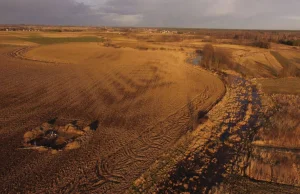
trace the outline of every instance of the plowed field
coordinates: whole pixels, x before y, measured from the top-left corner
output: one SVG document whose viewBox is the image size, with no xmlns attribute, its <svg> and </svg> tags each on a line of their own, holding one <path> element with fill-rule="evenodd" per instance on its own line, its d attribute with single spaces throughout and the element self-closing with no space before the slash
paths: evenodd
<svg viewBox="0 0 300 194">
<path fill-rule="evenodd" d="M 208 110 L 223 94 L 225 89 L 222 81 L 212 74 L 186 63 L 186 56 L 183 52 L 175 51 L 142 51 L 130 48 L 116 48 L 104 47 L 97 43 L 69 43 L 30 47 L 20 47 L 4 46 L 0 47 L 0 145 L 0 180 L 0 193 L 77 193 L 121 193 L 158 158 L 170 148 L 184 134 L 189 130 L 192 117 L 198 112 Z M 23 134 L 54 118 L 69 120 L 79 120 L 88 123 L 98 121 L 98 127 L 79 149 L 52 152 L 22 149 Z"/>
</svg>

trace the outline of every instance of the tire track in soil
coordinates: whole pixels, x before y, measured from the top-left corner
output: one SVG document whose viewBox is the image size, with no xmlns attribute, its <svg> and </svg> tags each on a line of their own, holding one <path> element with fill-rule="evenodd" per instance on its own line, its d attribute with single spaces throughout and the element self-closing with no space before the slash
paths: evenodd
<svg viewBox="0 0 300 194">
<path fill-rule="evenodd" d="M 31 81 L 34 84 L 30 86 L 36 90 L 40 89 L 39 85 L 49 86 L 48 90 L 45 95 L 43 90 L 36 92 L 29 91 L 22 95 L 22 100 L 27 99 L 30 103 L 21 104 L 21 98 L 16 100 L 15 106 L 9 110 L 11 115 L 4 121 L 8 124 L 17 120 L 12 126 L 23 123 L 26 128 L 30 128 L 33 124 L 27 120 L 34 118 L 39 112 L 40 118 L 34 120 L 42 120 L 50 111 L 52 115 L 59 115 L 64 112 L 69 112 L 75 108 L 77 112 L 84 111 L 88 116 L 93 109 L 92 106 L 100 104 L 99 95 L 113 95 L 114 91 L 106 91 L 103 86 L 102 82 L 108 82 L 113 77 L 117 78 L 117 84 L 112 88 L 118 91 L 117 87 L 118 83 L 124 84 L 125 87 L 129 87 L 134 91 L 120 93 L 123 98 L 119 103 L 126 101 L 130 101 L 140 96 L 154 88 L 163 87 L 168 83 L 163 82 L 164 77 L 158 74 L 156 68 L 151 68 L 147 70 L 151 76 L 138 82 L 120 73 L 116 74 L 110 73 L 117 71 L 113 69 L 100 79 L 98 77 L 92 78 L 97 73 L 86 74 L 77 67 L 69 73 L 62 73 L 58 79 L 54 79 L 51 74 L 54 72 L 46 72 L 41 76 L 34 77 Z M 61 188 L 60 192 L 71 191 L 112 192 L 110 191 L 122 192 L 128 185 L 135 178 L 160 155 L 167 149 L 173 145 L 181 135 L 186 132 L 190 116 L 186 105 L 164 120 L 153 127 L 149 127 L 133 139 L 131 138 L 115 152 L 107 157 L 99 160 L 95 165 L 95 173 L 87 182 L 81 183 L 80 179 Z M 208 98 L 209 89 L 205 88 L 204 92 L 192 100 L 196 106 L 202 105 Z M 28 60 L 21 57 L 27 49 L 20 49 L 10 56 L 15 60 Z M 25 169 L 21 170 L 22 165 L 19 165 L 21 173 L 25 174 L 32 164 L 27 164 L 26 159 L 23 162 Z M 18 121 L 18 114 L 12 112 L 26 110 L 27 114 Z M 119 101 L 114 99 L 112 103 L 108 102 L 103 103 L 109 106 Z M 61 105 L 59 109 L 53 110 L 53 104 Z M 39 101 L 30 102 L 30 98 L 39 98 Z M 18 133 L 17 131 L 10 133 L 11 137 Z M 35 60 L 29 60 L 35 62 L 47 62 Z M 38 172 L 42 169 L 38 168 L 33 171 Z M 78 108 L 78 101 L 83 103 Z M 88 80 L 83 83 L 79 83 L 83 80 Z M 45 77 L 44 79 L 39 80 L 40 77 Z M 38 106 L 42 111 L 36 109 Z M 10 177 L 13 180 L 17 177 Z M 128 172 L 132 173 L 129 176 Z"/>
<path fill-rule="evenodd" d="M 154 162 L 158 156 L 162 154 L 174 144 L 182 135 L 186 133 L 189 120 L 189 114 L 187 106 L 185 106 L 172 115 L 152 128 L 150 128 L 142 132 L 140 136 L 129 142 L 113 154 L 103 159 L 96 164 L 96 167 L 101 169 L 96 171 L 96 177 L 88 182 L 79 184 L 77 189 L 81 192 L 89 191 L 89 192 L 112 193 L 121 193 L 124 189 L 128 188 L 128 185 L 148 166 Z M 207 96 L 208 90 L 207 88 L 203 93 L 194 99 L 194 102 L 197 106 L 207 99 L 202 96 Z M 63 186 L 62 190 L 67 190 L 69 189 Z M 112 178 L 117 176 L 118 181 Z M 67 185 L 75 185 L 70 183 Z"/>
<path fill-rule="evenodd" d="M 256 88 L 247 81 L 240 77 L 233 76 L 229 86 L 230 90 L 229 99 L 223 100 L 223 108 L 228 107 L 221 114 L 217 114 L 219 118 L 216 119 L 216 122 L 221 122 L 212 129 L 211 136 L 203 147 L 201 147 L 199 151 L 190 154 L 177 164 L 174 170 L 169 173 L 170 178 L 164 182 L 159 184 L 157 192 L 160 193 L 179 193 L 184 192 L 195 193 L 210 193 L 213 188 L 222 182 L 225 177 L 230 174 L 234 174 L 243 173 L 247 166 L 239 166 L 239 164 L 243 164 L 239 156 L 247 155 L 253 137 L 257 127 L 259 125 L 258 116 L 261 104 Z M 235 103 L 233 110 L 229 109 Z M 246 117 L 247 113 L 251 113 L 247 119 Z M 214 110 L 218 112 L 220 110 Z"/>
</svg>

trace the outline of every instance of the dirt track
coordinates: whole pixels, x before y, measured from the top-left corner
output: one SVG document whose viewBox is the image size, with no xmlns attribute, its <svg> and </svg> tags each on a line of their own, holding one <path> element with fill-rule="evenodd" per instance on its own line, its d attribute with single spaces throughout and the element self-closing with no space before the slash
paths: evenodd
<svg viewBox="0 0 300 194">
<path fill-rule="evenodd" d="M 176 53 L 144 51 L 138 51 L 131 49 L 123 49 L 103 48 L 96 45 L 86 44 L 76 50 L 76 45 L 42 48 L 46 50 L 29 50 L 27 57 L 33 60 L 24 60 L 20 55 L 25 53 L 16 53 L 17 47 L 1 47 L 0 98 L 0 139 L 1 145 L 0 152 L 3 157 L 0 161 L 1 169 L 0 177 L 2 181 L 0 188 L 0 193 L 70 193 L 74 192 L 121 193 L 145 170 L 163 153 L 168 150 L 189 127 L 191 111 L 187 104 L 192 104 L 194 111 L 205 110 L 221 97 L 224 87 L 221 81 L 207 72 L 196 70 L 191 66 L 184 64 L 184 57 Z M 92 121 L 99 120 L 99 126 L 94 135 L 87 144 L 77 150 L 60 152 L 58 154 L 40 153 L 30 150 L 19 150 L 24 133 L 55 117 L 78 120 Z"/>
</svg>

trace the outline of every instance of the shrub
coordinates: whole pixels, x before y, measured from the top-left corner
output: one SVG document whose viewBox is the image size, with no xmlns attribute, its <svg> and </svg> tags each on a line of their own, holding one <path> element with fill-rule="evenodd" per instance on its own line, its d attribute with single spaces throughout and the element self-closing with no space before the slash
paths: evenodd
<svg viewBox="0 0 300 194">
<path fill-rule="evenodd" d="M 215 70 L 222 69 L 230 69 L 234 67 L 234 65 L 232 61 L 231 53 L 223 49 L 216 49 L 210 44 L 206 44 L 203 49 L 202 54 L 203 57 L 201 61 L 201 65 L 206 68 L 211 69 L 217 69 Z M 202 53 L 198 50 L 195 52 L 200 53 Z"/>
<path fill-rule="evenodd" d="M 271 47 L 271 46 L 270 42 L 262 41 L 257 41 L 253 43 L 252 46 L 261 48 L 270 49 Z"/>
<path fill-rule="evenodd" d="M 278 41 L 280 44 L 283 44 L 291 46 L 300 46 L 300 40 L 284 40 L 282 39 Z"/>
<path fill-rule="evenodd" d="M 148 50 L 148 48 L 143 46 L 138 46 L 137 49 L 140 50 Z"/>
<path fill-rule="evenodd" d="M 214 47 L 210 44 L 206 44 L 203 49 L 203 57 L 201 61 L 201 65 L 206 68 L 210 69 L 212 68 L 212 64 L 214 57 Z"/>
</svg>

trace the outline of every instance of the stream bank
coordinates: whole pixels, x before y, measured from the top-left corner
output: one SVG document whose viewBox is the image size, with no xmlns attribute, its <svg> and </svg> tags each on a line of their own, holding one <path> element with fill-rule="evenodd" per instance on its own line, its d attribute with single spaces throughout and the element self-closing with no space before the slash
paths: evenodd
<svg viewBox="0 0 300 194">
<path fill-rule="evenodd" d="M 243 160 L 243 155 L 248 155 L 249 148 L 251 145 L 251 141 L 256 130 L 260 123 L 258 115 L 260 112 L 260 100 L 258 91 L 251 82 L 236 74 L 218 74 L 226 84 L 227 88 L 227 92 L 221 101 L 207 114 L 204 122 L 196 129 L 180 139 L 174 148 L 153 164 L 151 168 L 136 181 L 129 192 L 141 192 L 143 193 L 156 192 L 160 193 L 166 191 L 173 193 L 183 192 L 198 193 L 201 191 L 210 191 L 216 186 L 220 184 L 228 175 L 233 173 L 244 174 L 246 167 Z"/>
<path fill-rule="evenodd" d="M 279 186 L 270 182 L 257 182 L 248 177 L 255 178 L 249 174 L 254 165 L 256 152 L 252 143 L 254 137 L 263 124 L 264 120 L 264 113 L 262 107 L 262 91 L 257 88 L 255 83 L 233 72 L 219 73 L 219 74 L 226 86 L 227 92 L 223 98 L 205 117 L 205 121 L 196 129 L 180 139 L 173 149 L 159 159 L 138 179 L 133 184 L 127 193 L 224 193 L 299 193 L 300 188 L 285 185 Z"/>
</svg>

